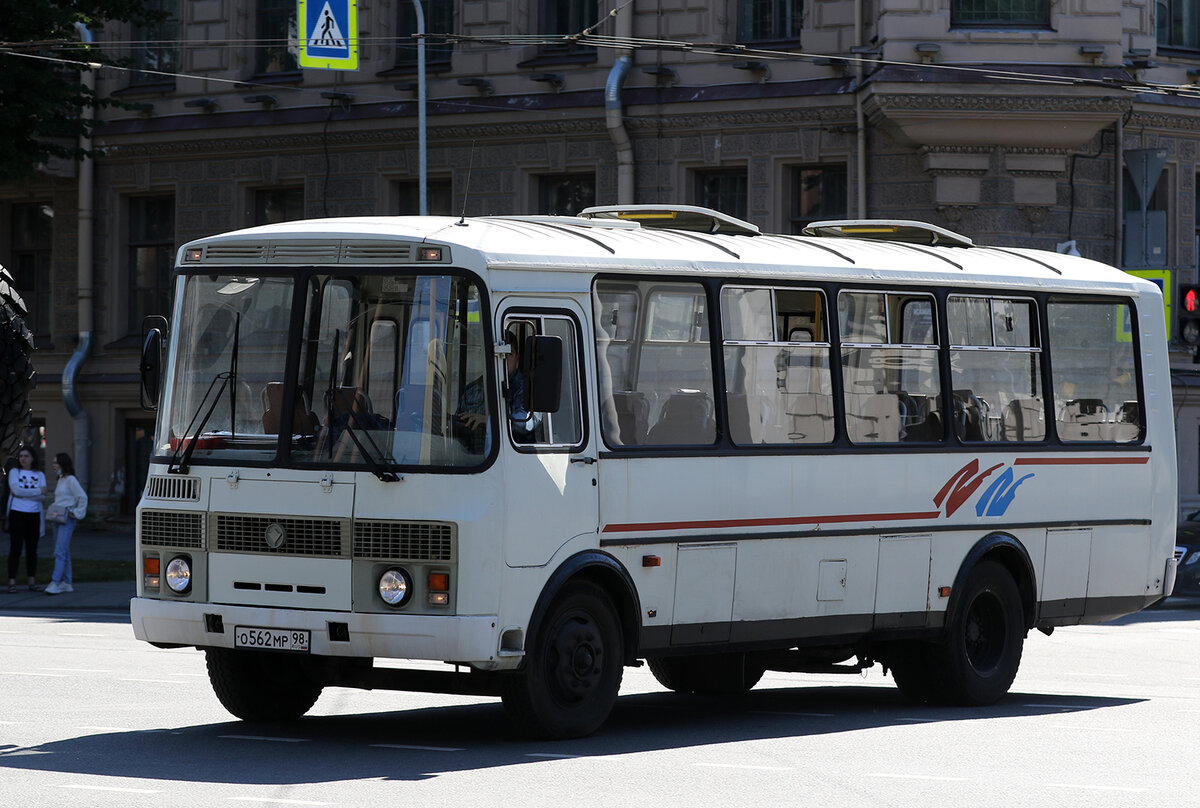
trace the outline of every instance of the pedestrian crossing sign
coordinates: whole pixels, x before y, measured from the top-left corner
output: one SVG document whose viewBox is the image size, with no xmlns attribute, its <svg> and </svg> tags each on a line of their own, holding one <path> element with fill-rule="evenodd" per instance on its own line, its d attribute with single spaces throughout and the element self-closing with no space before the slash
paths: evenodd
<svg viewBox="0 0 1200 808">
<path fill-rule="evenodd" d="M 297 15 L 300 38 L 298 63 L 301 67 L 334 70 L 358 70 L 358 58 L 357 0 L 298 0 Z"/>
</svg>

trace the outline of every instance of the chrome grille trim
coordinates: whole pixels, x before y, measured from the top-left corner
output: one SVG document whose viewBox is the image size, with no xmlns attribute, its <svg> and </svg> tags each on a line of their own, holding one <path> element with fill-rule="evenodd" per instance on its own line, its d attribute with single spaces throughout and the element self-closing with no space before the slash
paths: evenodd
<svg viewBox="0 0 1200 808">
<path fill-rule="evenodd" d="M 348 520 L 332 518 L 294 517 L 216 513 L 211 516 L 216 551 L 322 557 L 344 557 L 344 538 Z M 273 522 L 282 525 L 287 534 L 283 545 L 278 548 L 269 547 L 265 538 L 267 529 Z"/>
<path fill-rule="evenodd" d="M 455 531 L 452 523 L 410 522 L 391 520 L 364 520 L 355 520 L 353 556 L 357 558 L 422 561 L 451 562 L 455 560 Z"/>
<path fill-rule="evenodd" d="M 191 477 L 157 476 L 148 477 L 145 493 L 146 498 L 155 499 L 191 501 L 198 501 L 200 493 L 200 479 Z"/>
<path fill-rule="evenodd" d="M 205 545 L 204 514 L 197 512 L 191 512 L 167 510 L 142 510 L 139 516 L 139 532 L 140 541 L 143 546 L 165 546 L 195 549 L 203 549 Z"/>
</svg>

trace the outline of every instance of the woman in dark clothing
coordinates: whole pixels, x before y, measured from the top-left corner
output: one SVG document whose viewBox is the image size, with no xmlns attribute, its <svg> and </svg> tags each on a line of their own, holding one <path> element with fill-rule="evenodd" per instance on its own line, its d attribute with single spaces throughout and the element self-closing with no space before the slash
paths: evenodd
<svg viewBox="0 0 1200 808">
<path fill-rule="evenodd" d="M 46 492 L 46 478 L 38 468 L 37 455 L 31 447 L 22 447 L 18 452 L 18 465 L 9 471 L 8 477 L 9 495 L 6 514 L 10 540 L 10 551 L 8 561 L 9 593 L 17 593 L 16 578 L 23 547 L 26 557 L 27 582 L 29 591 L 40 591 L 41 587 L 36 584 L 37 554 L 37 545 L 44 528 L 42 503 Z"/>
</svg>

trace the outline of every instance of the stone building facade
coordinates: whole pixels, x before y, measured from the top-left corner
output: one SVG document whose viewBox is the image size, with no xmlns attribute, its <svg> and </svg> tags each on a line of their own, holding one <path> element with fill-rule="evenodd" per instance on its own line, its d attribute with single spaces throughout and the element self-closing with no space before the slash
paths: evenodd
<svg viewBox="0 0 1200 808">
<path fill-rule="evenodd" d="M 1198 0 L 1016 0 L 1006 3 L 970 0 L 424 0 L 428 32 L 461 36 L 426 41 L 428 210 L 435 213 L 570 213 L 587 204 L 670 202 L 710 205 L 774 231 L 794 232 L 811 220 L 851 217 L 922 219 L 990 244 L 1065 249 L 1160 278 L 1167 288 L 1197 281 L 1196 187 L 1200 117 Z M 96 71 L 97 92 L 126 103 L 100 111 L 91 193 L 81 201 L 79 165 L 49 165 L 30 183 L 0 189 L 0 260 L 21 275 L 39 345 L 35 422 L 50 453 L 87 446 L 86 474 L 97 510 L 131 512 L 152 422 L 139 406 L 136 370 L 143 315 L 166 313 L 173 248 L 192 238 L 281 218 L 416 213 L 420 167 L 415 27 L 411 0 L 358 0 L 359 70 L 309 70 L 296 65 L 296 3 L 277 0 L 155 0 L 170 18 L 147 30 L 112 24 L 97 31 L 97 43 L 135 68 Z M 1174 353 L 1179 434 L 1181 508 L 1200 509 L 1200 379 L 1183 347 Z M 72 384 L 87 421 L 68 412 L 61 380 L 85 330 L 92 339 Z M 93 222 L 90 259 L 79 251 L 80 220 Z M 566 36 L 597 24 L 598 48 Z"/>
</svg>

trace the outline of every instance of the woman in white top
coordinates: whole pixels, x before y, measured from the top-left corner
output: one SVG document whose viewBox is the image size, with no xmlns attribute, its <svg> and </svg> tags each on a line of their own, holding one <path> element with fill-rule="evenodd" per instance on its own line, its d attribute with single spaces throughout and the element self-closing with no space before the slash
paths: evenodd
<svg viewBox="0 0 1200 808">
<path fill-rule="evenodd" d="M 66 521 L 52 524 L 55 540 L 55 563 L 51 581 L 44 591 L 50 595 L 74 591 L 70 550 L 70 544 L 77 521 L 86 515 L 88 500 L 86 493 L 76 477 L 72 460 L 67 453 L 59 453 L 54 457 L 53 466 L 58 478 L 52 508 L 59 508 L 65 511 Z"/>
<path fill-rule="evenodd" d="M 40 591 L 41 587 L 36 584 L 37 544 L 44 530 L 42 501 L 46 491 L 46 478 L 38 468 L 37 456 L 31 447 L 22 447 L 18 452 L 18 465 L 10 470 L 8 476 L 9 495 L 6 514 L 10 540 L 10 551 L 8 559 L 9 593 L 17 593 L 16 578 L 23 547 L 26 557 L 27 582 L 29 591 Z"/>
</svg>

